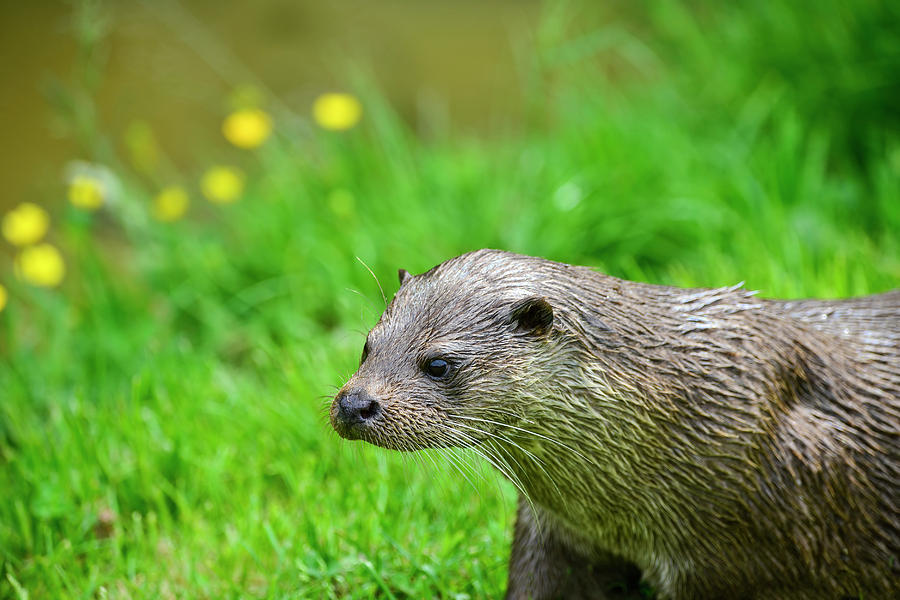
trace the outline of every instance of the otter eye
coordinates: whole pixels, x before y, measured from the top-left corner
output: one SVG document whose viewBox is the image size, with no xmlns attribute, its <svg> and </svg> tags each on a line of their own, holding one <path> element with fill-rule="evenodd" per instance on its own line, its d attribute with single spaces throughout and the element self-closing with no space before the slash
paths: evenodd
<svg viewBox="0 0 900 600">
<path fill-rule="evenodd" d="M 427 361 L 423 369 L 431 376 L 437 378 L 444 377 L 449 371 L 449 365 L 446 360 L 439 358 L 435 358 Z"/>
</svg>

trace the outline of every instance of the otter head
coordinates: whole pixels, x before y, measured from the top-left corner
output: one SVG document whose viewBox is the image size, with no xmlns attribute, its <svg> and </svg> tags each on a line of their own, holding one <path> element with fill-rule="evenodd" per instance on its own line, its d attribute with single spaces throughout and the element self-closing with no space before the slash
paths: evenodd
<svg viewBox="0 0 900 600">
<path fill-rule="evenodd" d="M 400 288 L 375 327 L 368 333 L 358 370 L 334 398 L 330 412 L 332 426 L 343 438 L 363 440 L 389 449 L 406 450 L 475 445 L 526 418 L 528 403 L 521 390 L 538 389 L 540 382 L 528 382 L 529 364 L 554 337 L 554 309 L 538 290 L 540 282 L 534 271 L 517 265 L 516 255 L 494 251 L 479 251 L 450 260 L 417 277 L 400 270 Z"/>
</svg>

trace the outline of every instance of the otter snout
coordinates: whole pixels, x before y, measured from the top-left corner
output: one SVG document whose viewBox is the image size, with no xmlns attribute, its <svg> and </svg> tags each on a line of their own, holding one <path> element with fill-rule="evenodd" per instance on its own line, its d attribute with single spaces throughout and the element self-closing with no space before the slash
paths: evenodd
<svg viewBox="0 0 900 600">
<path fill-rule="evenodd" d="M 331 411 L 332 427 L 343 437 L 350 439 L 360 439 L 362 430 L 381 415 L 382 410 L 379 402 L 363 389 L 354 389 L 352 390 L 341 390 L 334 400 Z"/>
</svg>

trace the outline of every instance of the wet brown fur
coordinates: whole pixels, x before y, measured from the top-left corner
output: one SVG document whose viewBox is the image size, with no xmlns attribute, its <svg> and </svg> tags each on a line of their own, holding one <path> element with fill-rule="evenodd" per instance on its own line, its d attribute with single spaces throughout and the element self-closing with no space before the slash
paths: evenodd
<svg viewBox="0 0 900 600">
<path fill-rule="evenodd" d="M 662 599 L 900 598 L 900 291 L 850 300 L 791 302 L 761 299 L 740 288 L 686 289 L 627 282 L 579 267 L 493 250 L 481 250 L 452 259 L 421 275 L 407 277 L 367 340 L 368 356 L 343 390 L 364 390 L 379 402 L 380 413 L 371 423 L 351 429 L 331 415 L 338 433 L 389 448 L 467 447 L 484 456 L 521 489 L 510 564 L 508 598 L 603 598 L 611 577 L 640 573 Z M 434 379 L 421 366 L 431 356 L 445 357 L 453 365 L 447 378 Z"/>
</svg>

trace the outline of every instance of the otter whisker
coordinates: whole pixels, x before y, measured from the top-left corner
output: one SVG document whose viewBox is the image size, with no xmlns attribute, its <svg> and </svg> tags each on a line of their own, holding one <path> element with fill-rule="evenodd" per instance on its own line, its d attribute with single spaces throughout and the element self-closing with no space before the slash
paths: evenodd
<svg viewBox="0 0 900 600">
<path fill-rule="evenodd" d="M 489 432 L 482 432 L 489 436 L 488 442 L 491 447 L 499 454 L 509 458 L 516 464 L 522 473 L 526 480 L 533 484 L 535 483 L 529 473 L 509 449 L 502 444 L 495 444 L 493 440 L 504 441 L 502 436 L 493 434 Z M 516 446 L 530 457 L 532 461 L 543 473 L 565 505 L 566 501 L 559 488 L 554 478 L 544 467 L 541 460 L 536 456 L 510 440 L 506 439 L 505 441 Z M 504 458 L 504 463 L 509 465 L 509 461 Z"/>
<path fill-rule="evenodd" d="M 547 479 L 553 486 L 557 494 L 565 505 L 566 500 L 558 486 L 554 478 L 547 470 L 542 460 L 537 456 L 514 441 L 509 437 L 496 432 L 491 432 L 466 425 L 462 423 L 457 422 L 453 424 L 459 427 L 463 427 L 485 435 L 498 441 L 510 444 L 522 452 L 527 457 L 543 472 Z M 507 454 L 516 464 L 523 473 L 527 473 L 527 471 L 513 455 L 501 445 L 499 449 Z"/>
<path fill-rule="evenodd" d="M 349 287 L 344 289 L 359 296 L 365 300 L 369 306 L 362 307 L 360 308 L 364 308 L 371 313 L 369 317 L 377 315 L 376 310 L 369 297 L 364 294 L 358 290 Z M 358 330 L 354 330 L 355 332 L 365 334 L 365 331 Z M 361 312 L 360 319 L 364 319 L 365 317 Z"/>
<path fill-rule="evenodd" d="M 455 426 L 465 428 L 489 437 L 492 437 L 506 443 L 510 444 L 527 455 L 539 465 L 541 461 L 537 456 L 514 441 L 510 438 L 498 432 L 493 432 L 481 429 L 457 422 L 453 422 Z"/>
<path fill-rule="evenodd" d="M 515 484 L 524 493 L 525 486 L 518 474 L 506 458 L 502 456 L 501 449 L 494 444 L 490 444 L 490 448 L 494 450 L 494 454 L 479 451 L 478 448 L 481 442 L 467 433 L 459 431 L 439 422 L 439 426 L 452 432 L 464 442 L 467 449 L 471 450 L 486 460 L 492 466 Z M 453 425 L 464 426 L 477 433 L 481 433 L 487 436 L 491 436 L 490 432 L 485 431 L 456 422 Z M 514 457 L 510 456 L 515 462 L 521 472 L 528 473 Z M 502 464 L 503 469 L 498 463 Z"/>
<path fill-rule="evenodd" d="M 525 489 L 524 485 L 519 478 L 513 471 L 502 456 L 496 456 L 497 459 L 501 461 L 507 466 L 506 470 L 501 469 L 495 462 L 491 462 L 492 466 L 505 475 L 507 479 L 511 481 L 520 494 L 520 498 L 523 498 L 528 504 L 533 514 L 538 515 L 537 509 L 531 496 Z M 493 441 L 489 439 L 485 441 L 495 452 L 499 452 Z"/>
<path fill-rule="evenodd" d="M 386 306 L 387 304 L 386 296 L 382 287 L 376 275 L 372 269 L 358 256 L 356 258 L 369 272 L 372 276 L 376 283 L 381 293 L 383 301 Z"/>
<path fill-rule="evenodd" d="M 500 494 L 505 497 L 506 490 L 501 485 L 501 481 L 511 481 L 503 475 L 500 469 L 482 454 L 478 452 L 470 445 L 462 448 L 456 447 L 449 447 L 441 449 L 446 453 L 458 453 L 457 458 L 460 460 L 464 460 L 466 465 L 475 472 L 481 480 L 487 482 L 489 472 L 489 478 Z"/>
<path fill-rule="evenodd" d="M 466 460 L 465 464 L 471 469 L 474 474 L 484 479 L 483 463 L 476 462 L 480 454 L 475 452 L 473 447 L 479 445 L 481 442 L 467 433 L 459 431 L 444 424 L 440 424 L 441 427 L 451 432 L 453 436 L 441 435 L 446 441 L 446 446 L 441 449 L 446 453 L 454 455 L 459 459 L 462 455 Z M 491 469 L 491 472 L 495 478 L 499 472 L 495 469 Z"/>
<path fill-rule="evenodd" d="M 480 441 L 466 433 L 458 430 L 443 423 L 434 423 L 439 427 L 452 433 L 453 437 L 446 438 L 450 442 L 449 447 L 462 442 L 465 448 L 474 452 L 489 462 L 493 467 L 495 462 L 491 460 L 482 452 L 476 448 L 480 445 Z M 475 429 L 476 433 L 481 431 Z"/>
<path fill-rule="evenodd" d="M 435 425 L 444 431 L 438 432 L 438 438 L 442 443 L 442 449 L 446 455 L 451 455 L 453 450 L 457 449 L 456 447 L 461 445 L 468 446 L 479 443 L 475 439 L 467 435 L 444 423 L 435 423 Z M 448 435 L 445 431 L 449 433 L 453 435 Z"/>
<path fill-rule="evenodd" d="M 480 477 L 483 481 L 483 476 L 473 469 L 463 461 L 461 460 L 451 452 L 452 447 L 448 447 L 441 453 L 452 467 L 459 472 L 462 477 L 466 480 L 470 487 L 481 497 L 480 491 L 474 483 L 466 474 L 466 470 L 464 467 L 468 466 L 470 470 L 471 475 Z"/>
<path fill-rule="evenodd" d="M 452 449 L 452 445 L 445 448 L 438 448 L 437 451 L 440 456 L 445 459 L 447 464 L 461 475 L 466 481 L 469 486 L 481 497 L 481 493 L 479 488 L 471 478 L 476 477 L 483 479 L 483 475 L 477 471 L 458 457 L 446 451 Z M 430 450 L 424 450 L 420 453 L 428 455 L 434 465 L 436 470 L 441 468 L 437 464 Z M 437 438 L 442 441 L 452 442 L 449 437 L 442 433 L 440 433 Z"/>
<path fill-rule="evenodd" d="M 453 422 L 454 426 L 465 428 L 488 437 L 493 438 L 505 443 L 511 444 L 532 458 L 536 464 L 540 467 L 540 461 L 536 456 L 507 437 L 501 434 L 480 429 L 457 422 Z M 514 460 L 521 471 L 525 472 L 525 470 L 521 464 L 510 454 L 509 456 Z"/>
<path fill-rule="evenodd" d="M 522 481 L 506 459 L 501 456 L 498 449 L 489 439 L 485 440 L 490 448 L 494 450 L 494 454 L 490 453 L 484 445 L 478 444 L 478 441 L 472 438 L 465 433 L 454 430 L 454 433 L 469 442 L 467 448 L 482 458 L 503 475 L 514 485 L 523 496 L 528 497 L 528 494 Z M 484 453 L 480 448 L 485 449 Z"/>
<path fill-rule="evenodd" d="M 461 415 L 453 413 L 447 413 L 452 417 L 467 420 L 483 422 L 493 424 L 498 426 L 505 427 L 539 438 L 557 445 L 566 450 L 574 453 L 583 459 L 588 460 L 588 458 L 576 450 L 565 444 L 549 437 L 520 427 L 514 425 L 508 424 L 493 420 Z"/>
<path fill-rule="evenodd" d="M 440 468 L 435 460 L 434 456 L 430 453 L 428 449 L 424 449 L 417 452 L 411 453 L 422 459 L 423 457 L 428 459 L 430 461 L 433 468 L 432 472 L 436 472 L 440 470 Z M 438 484 L 442 489 L 442 493 L 447 494 L 446 488 L 444 488 L 444 482 L 438 479 Z"/>
</svg>

